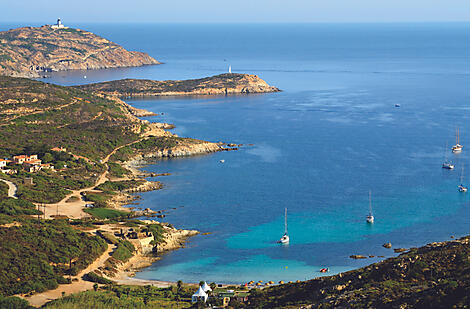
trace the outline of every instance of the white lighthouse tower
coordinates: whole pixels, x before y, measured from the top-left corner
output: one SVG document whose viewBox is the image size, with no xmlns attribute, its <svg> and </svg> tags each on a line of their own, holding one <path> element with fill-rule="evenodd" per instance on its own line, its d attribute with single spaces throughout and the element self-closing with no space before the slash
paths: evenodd
<svg viewBox="0 0 470 309">
<path fill-rule="evenodd" d="M 62 23 L 60 18 L 58 18 L 57 23 L 51 26 L 52 29 L 66 29 L 69 27 L 65 27 Z"/>
</svg>

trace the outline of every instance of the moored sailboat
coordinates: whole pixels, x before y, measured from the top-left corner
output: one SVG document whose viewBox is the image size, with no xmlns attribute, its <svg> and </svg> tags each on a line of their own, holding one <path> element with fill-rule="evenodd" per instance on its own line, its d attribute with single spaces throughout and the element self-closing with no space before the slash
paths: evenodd
<svg viewBox="0 0 470 309">
<path fill-rule="evenodd" d="M 464 169 L 463 163 L 462 165 L 462 169 L 460 179 L 460 185 L 458 187 L 459 192 L 467 192 L 468 190 L 468 188 L 463 185 Z"/>
<path fill-rule="evenodd" d="M 280 238 L 279 243 L 284 244 L 289 244 L 290 239 L 288 234 L 287 221 L 287 208 L 285 208 L 285 231 L 284 235 Z"/>
<path fill-rule="evenodd" d="M 455 153 L 460 153 L 462 150 L 463 146 L 461 145 L 460 144 L 460 137 L 459 128 L 457 128 L 456 131 L 456 146 L 455 144 L 452 148 L 452 152 Z"/>
<path fill-rule="evenodd" d="M 369 213 L 367 217 L 366 218 L 366 222 L 371 224 L 374 223 L 374 218 L 372 210 L 371 195 L 371 190 L 369 190 Z"/>
<path fill-rule="evenodd" d="M 453 164 L 452 163 L 452 162 L 448 160 L 447 153 L 447 144 L 446 142 L 445 153 L 445 159 L 443 165 L 442 163 L 442 168 L 452 170 L 450 169 L 454 169 L 455 165 Z"/>
</svg>

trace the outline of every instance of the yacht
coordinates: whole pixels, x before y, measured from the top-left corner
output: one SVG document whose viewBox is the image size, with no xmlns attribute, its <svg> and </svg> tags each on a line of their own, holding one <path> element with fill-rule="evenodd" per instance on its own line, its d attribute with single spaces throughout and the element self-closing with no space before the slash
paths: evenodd
<svg viewBox="0 0 470 309">
<path fill-rule="evenodd" d="M 445 159 L 443 165 L 442 163 L 442 168 L 451 170 L 454 169 L 455 165 L 453 164 L 452 163 L 452 162 L 448 160 L 447 153 L 447 144 L 446 142 L 445 153 Z"/>
<path fill-rule="evenodd" d="M 460 179 L 460 185 L 458 187 L 459 192 L 467 192 L 468 190 L 468 188 L 463 185 L 464 168 L 463 163 L 462 165 L 462 169 Z"/>
<path fill-rule="evenodd" d="M 459 144 L 460 140 L 459 128 L 457 128 L 456 133 L 456 146 L 455 144 L 452 148 L 452 152 L 454 153 L 458 153 L 462 152 L 462 150 L 463 146 Z"/>
<path fill-rule="evenodd" d="M 371 191 L 369 189 L 369 213 L 367 217 L 366 218 L 366 222 L 371 224 L 374 223 L 374 217 L 372 211 L 371 195 Z"/>
<path fill-rule="evenodd" d="M 287 223 L 287 208 L 285 208 L 285 231 L 284 235 L 280 238 L 279 243 L 284 244 L 289 244 L 290 239 L 288 234 Z"/>
</svg>

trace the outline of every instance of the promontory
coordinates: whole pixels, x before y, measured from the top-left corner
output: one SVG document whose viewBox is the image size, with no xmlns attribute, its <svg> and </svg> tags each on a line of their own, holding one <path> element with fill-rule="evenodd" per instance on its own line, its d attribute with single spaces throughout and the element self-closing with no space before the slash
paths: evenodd
<svg viewBox="0 0 470 309">
<path fill-rule="evenodd" d="M 279 92 L 279 89 L 268 84 L 256 75 L 232 73 L 227 73 L 210 77 L 188 80 L 169 80 L 163 81 L 136 79 L 125 79 L 84 85 L 76 86 L 79 88 L 86 91 L 121 97 L 136 96 L 168 96 L 191 95 L 214 95 L 237 94 Z"/>
<path fill-rule="evenodd" d="M 146 53 L 134 51 L 129 51 L 117 44 L 90 32 L 83 30 L 65 27 L 58 28 L 53 26 L 46 25 L 41 27 L 26 27 L 0 32 L 0 75 L 24 77 L 42 77 L 45 73 L 54 71 L 100 69 L 108 68 L 129 67 L 158 64 L 160 63 Z"/>
</svg>

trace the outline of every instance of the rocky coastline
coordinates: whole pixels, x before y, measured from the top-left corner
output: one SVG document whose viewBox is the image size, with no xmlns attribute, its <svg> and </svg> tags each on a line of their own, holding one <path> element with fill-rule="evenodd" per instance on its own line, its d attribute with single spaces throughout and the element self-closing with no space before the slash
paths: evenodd
<svg viewBox="0 0 470 309">
<path fill-rule="evenodd" d="M 54 29 L 46 25 L 41 27 L 26 27 L 0 32 L 0 75 L 34 78 L 45 77 L 49 72 L 71 70 L 84 70 L 126 67 L 131 67 L 160 64 L 160 62 L 145 53 L 136 51 L 129 51 L 117 44 L 85 30 L 70 28 Z"/>
<path fill-rule="evenodd" d="M 195 96 L 214 95 L 224 95 L 247 94 L 259 93 L 280 92 L 278 88 L 271 86 L 266 82 L 256 75 L 232 73 L 228 73 L 204 78 L 188 80 L 175 80 L 159 81 L 153 80 L 131 79 L 118 80 L 106 82 L 75 86 L 80 89 L 93 92 L 99 94 L 124 98 L 131 97 L 166 96 L 186 96 L 191 95 Z"/>
</svg>

